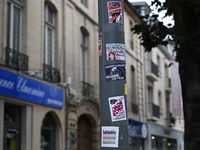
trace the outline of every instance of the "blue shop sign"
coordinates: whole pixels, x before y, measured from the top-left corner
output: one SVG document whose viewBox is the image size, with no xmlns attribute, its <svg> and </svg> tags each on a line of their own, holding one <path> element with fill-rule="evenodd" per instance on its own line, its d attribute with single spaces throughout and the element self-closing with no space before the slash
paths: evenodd
<svg viewBox="0 0 200 150">
<path fill-rule="evenodd" d="M 9 96 L 25 100 L 33 102 L 50 106 L 59 108 L 63 108 L 63 89 L 35 80 L 6 70 L 0 68 L 0 94 Z"/>
<path fill-rule="evenodd" d="M 148 132 L 147 124 L 136 121 L 129 119 L 129 130 L 128 132 L 130 137 L 140 138 L 145 139 L 147 138 Z"/>
</svg>

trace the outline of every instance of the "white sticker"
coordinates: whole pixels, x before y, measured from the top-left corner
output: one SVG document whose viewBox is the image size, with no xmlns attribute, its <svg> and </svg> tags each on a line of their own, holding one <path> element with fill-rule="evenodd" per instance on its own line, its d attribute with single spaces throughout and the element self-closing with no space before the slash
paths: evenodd
<svg viewBox="0 0 200 150">
<path fill-rule="evenodd" d="M 124 120 L 126 120 L 126 112 L 124 100 L 124 96 L 115 96 L 117 97 L 112 97 L 108 98 L 109 105 L 110 109 L 110 111 L 112 122 Z"/>
<path fill-rule="evenodd" d="M 102 130 L 101 133 L 102 131 L 101 136 L 102 134 L 101 139 L 101 147 L 118 147 L 119 130 L 119 127 L 113 126 L 102 126 Z"/>
</svg>

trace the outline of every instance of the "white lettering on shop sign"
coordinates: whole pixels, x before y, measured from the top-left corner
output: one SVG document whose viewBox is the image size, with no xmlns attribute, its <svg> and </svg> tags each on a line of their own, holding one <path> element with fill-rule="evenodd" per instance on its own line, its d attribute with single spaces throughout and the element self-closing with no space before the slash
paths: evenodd
<svg viewBox="0 0 200 150">
<path fill-rule="evenodd" d="M 48 98 L 47 100 L 48 104 L 52 104 L 62 106 L 63 104 L 63 103 L 57 100 L 51 99 Z"/>
<path fill-rule="evenodd" d="M 45 93 L 44 91 L 40 90 L 40 87 L 37 88 L 39 89 L 36 89 L 32 87 L 30 87 L 26 85 L 27 81 L 27 79 L 26 81 L 23 77 L 19 76 L 18 78 L 17 89 L 18 92 L 22 92 L 28 94 L 34 95 L 40 97 L 44 97 Z"/>
<path fill-rule="evenodd" d="M 12 90 L 13 88 L 14 90 L 14 82 L 13 82 L 3 79 L 0 78 L 0 87 L 1 87 Z"/>
</svg>

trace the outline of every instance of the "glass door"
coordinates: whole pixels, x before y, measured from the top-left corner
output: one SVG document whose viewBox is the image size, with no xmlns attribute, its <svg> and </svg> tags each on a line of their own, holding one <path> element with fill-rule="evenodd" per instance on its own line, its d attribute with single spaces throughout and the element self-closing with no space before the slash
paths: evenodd
<svg viewBox="0 0 200 150">
<path fill-rule="evenodd" d="M 6 125 L 4 128 L 4 150 L 20 150 L 20 129 L 16 127 L 8 126 Z"/>
<path fill-rule="evenodd" d="M 20 150 L 21 146 L 21 108 L 20 106 L 7 103 L 5 103 L 4 110 L 4 150 Z"/>
</svg>

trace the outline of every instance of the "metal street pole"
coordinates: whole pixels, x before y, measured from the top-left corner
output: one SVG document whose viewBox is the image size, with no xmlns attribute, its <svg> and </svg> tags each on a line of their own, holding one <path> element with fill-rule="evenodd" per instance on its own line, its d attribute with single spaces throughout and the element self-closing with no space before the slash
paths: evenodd
<svg viewBox="0 0 200 150">
<path fill-rule="evenodd" d="M 99 32 L 99 70 L 100 92 L 100 100 L 101 122 L 101 150 L 113 150 L 111 149 L 127 150 L 129 149 L 128 126 L 127 103 L 126 77 L 126 65 L 124 31 L 124 27 L 123 0 L 112 1 L 106 0 L 98 0 Z"/>
</svg>

